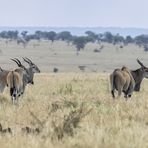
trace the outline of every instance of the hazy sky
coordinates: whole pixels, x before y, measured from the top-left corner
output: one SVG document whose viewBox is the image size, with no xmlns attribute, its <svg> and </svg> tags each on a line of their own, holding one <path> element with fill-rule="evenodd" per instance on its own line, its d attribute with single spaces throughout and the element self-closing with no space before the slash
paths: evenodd
<svg viewBox="0 0 148 148">
<path fill-rule="evenodd" d="M 121 27 L 133 27 L 148 28 L 148 0 L 0 0 L 0 26 L 56 26 L 60 27 L 65 26 L 75 26 L 90 27 L 99 26 L 106 27 L 110 26 Z"/>
</svg>

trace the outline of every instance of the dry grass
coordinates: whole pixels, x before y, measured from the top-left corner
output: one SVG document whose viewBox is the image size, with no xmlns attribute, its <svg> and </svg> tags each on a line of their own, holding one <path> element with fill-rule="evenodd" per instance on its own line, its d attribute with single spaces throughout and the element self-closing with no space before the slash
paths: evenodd
<svg viewBox="0 0 148 148">
<path fill-rule="evenodd" d="M 93 147 L 96 148 L 101 147 L 105 148 L 132 147 L 136 148 L 143 147 L 141 148 L 148 147 L 148 118 L 147 114 L 148 106 L 148 101 L 147 97 L 148 91 L 148 82 L 146 79 L 142 84 L 142 88 L 140 93 L 134 93 L 133 97 L 127 101 L 123 98 L 113 100 L 110 96 L 108 74 L 80 73 L 62 73 L 60 74 L 44 74 L 36 75 L 35 80 L 35 86 L 27 86 L 26 92 L 22 98 L 20 98 L 19 105 L 12 105 L 9 95 L 6 89 L 4 93 L 0 98 L 0 122 L 4 130 L 11 127 L 12 133 L 7 133 L 0 132 L 0 147 L 6 148 L 39 148 L 41 147 L 50 148 L 54 147 L 67 148 L 71 147 L 76 148 L 89 148 Z"/>
</svg>

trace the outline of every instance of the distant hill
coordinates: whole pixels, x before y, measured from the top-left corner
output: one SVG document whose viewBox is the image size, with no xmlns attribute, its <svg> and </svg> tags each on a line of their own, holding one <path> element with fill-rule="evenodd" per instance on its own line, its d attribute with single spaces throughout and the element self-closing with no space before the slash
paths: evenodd
<svg viewBox="0 0 148 148">
<path fill-rule="evenodd" d="M 148 27 L 147 29 L 141 28 L 128 28 L 112 27 L 4 27 L 0 26 L 0 31 L 17 30 L 20 32 L 25 31 L 23 30 L 28 31 L 29 34 L 33 33 L 38 30 L 43 31 L 54 31 L 58 33 L 58 32 L 65 31 L 69 31 L 73 34 L 71 35 L 84 35 L 86 31 L 90 30 L 91 31 L 95 32 L 96 33 L 103 33 L 107 31 L 111 32 L 112 34 L 116 34 L 118 33 L 123 36 L 132 35 L 130 36 L 134 37 L 138 35 L 144 34 L 148 34 Z"/>
</svg>

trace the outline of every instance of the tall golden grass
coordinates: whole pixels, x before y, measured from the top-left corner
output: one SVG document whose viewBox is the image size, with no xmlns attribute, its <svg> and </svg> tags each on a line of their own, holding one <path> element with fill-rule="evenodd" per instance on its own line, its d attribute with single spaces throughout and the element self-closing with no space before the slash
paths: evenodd
<svg viewBox="0 0 148 148">
<path fill-rule="evenodd" d="M 123 98 L 113 100 L 110 93 L 109 78 L 109 74 L 83 73 L 59 73 L 55 74 L 40 74 L 35 76 L 35 85 L 28 85 L 24 96 L 19 99 L 19 105 L 12 105 L 7 88 L 0 98 L 0 122 L 4 130 L 11 127 L 12 133 L 5 132 L 0 132 L 0 147 L 3 148 L 44 148 L 85 148 L 110 148 L 129 147 L 140 148 L 148 147 L 148 118 L 147 114 L 148 110 L 148 101 L 147 97 L 148 93 L 148 83 L 146 79 L 142 84 L 141 92 L 133 94 L 132 98 L 127 101 Z"/>
</svg>

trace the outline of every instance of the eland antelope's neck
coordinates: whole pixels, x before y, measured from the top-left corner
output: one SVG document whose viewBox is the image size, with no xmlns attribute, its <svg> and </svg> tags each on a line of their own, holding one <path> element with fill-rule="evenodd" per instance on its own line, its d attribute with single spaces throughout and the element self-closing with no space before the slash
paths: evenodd
<svg viewBox="0 0 148 148">
<path fill-rule="evenodd" d="M 33 80 L 34 76 L 34 73 L 32 67 L 28 67 L 30 68 L 27 68 L 28 78 L 28 83 L 34 84 Z"/>
<path fill-rule="evenodd" d="M 144 77 L 144 72 L 140 69 L 142 68 L 140 68 L 136 70 L 132 70 L 131 73 L 135 81 L 135 83 L 138 83 L 142 81 Z"/>
</svg>

